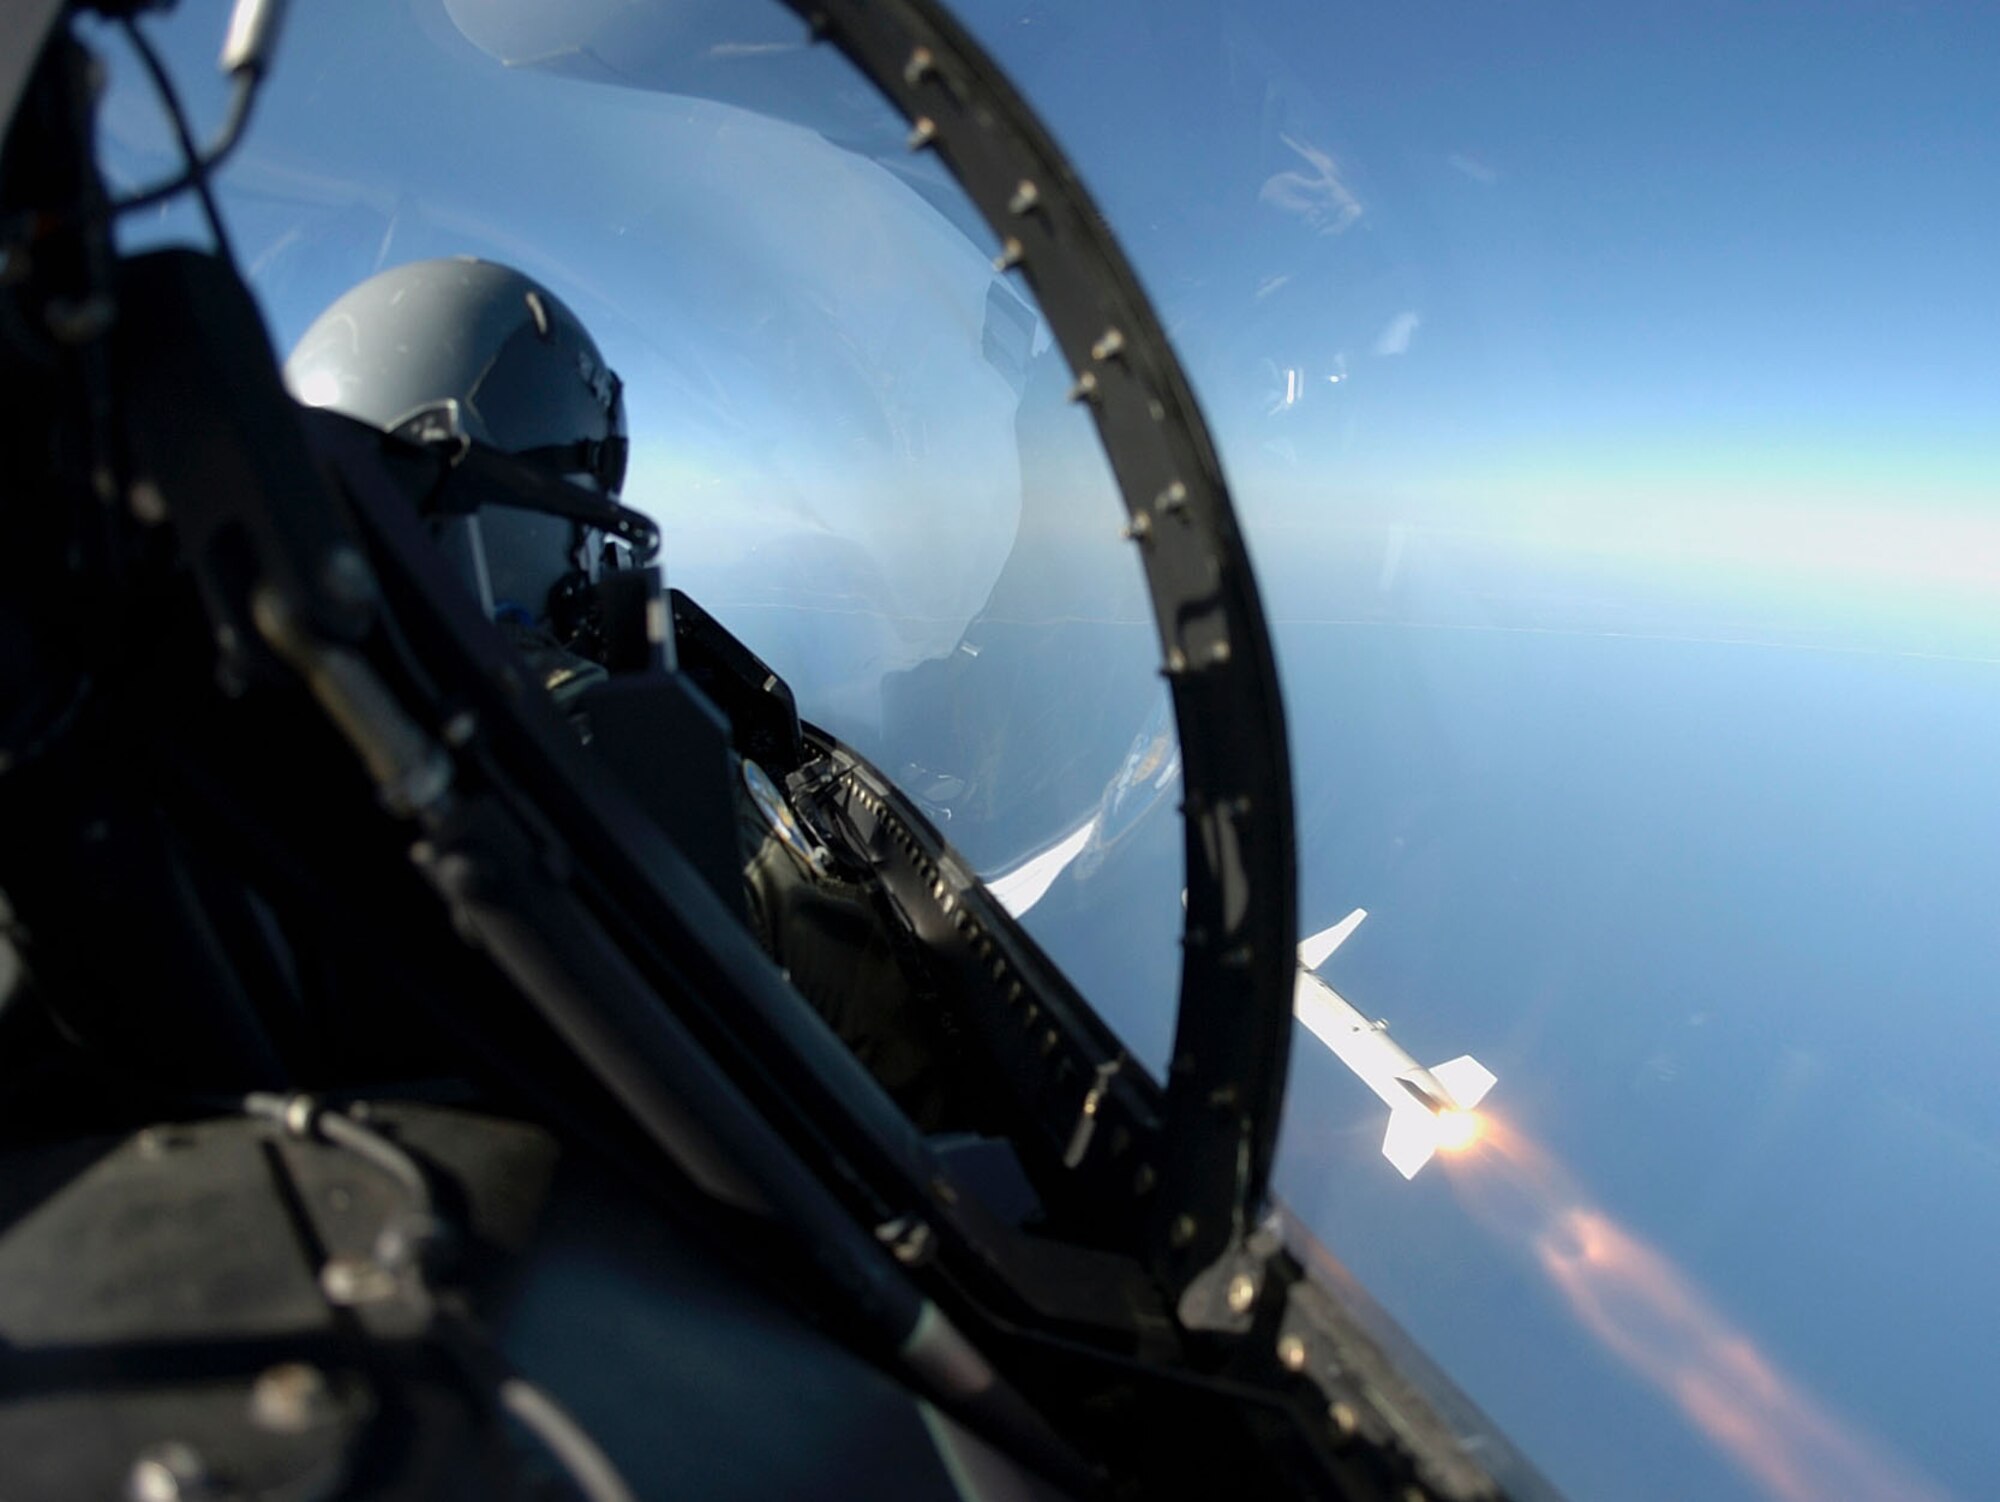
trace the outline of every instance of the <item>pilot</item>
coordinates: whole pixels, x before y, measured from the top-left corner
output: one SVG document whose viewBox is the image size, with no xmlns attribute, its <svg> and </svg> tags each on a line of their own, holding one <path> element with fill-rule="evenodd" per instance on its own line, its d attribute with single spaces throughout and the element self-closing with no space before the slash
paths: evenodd
<svg viewBox="0 0 2000 1502">
<path fill-rule="evenodd" d="M 554 294 L 517 270 L 471 257 L 419 261 L 382 271 L 343 294 L 310 325 L 283 367 L 295 397 L 423 443 L 471 440 L 524 461 L 603 501 L 602 517 L 563 517 L 503 504 L 434 519 L 435 533 L 487 614 L 514 640 L 560 705 L 567 706 L 606 675 L 591 657 L 590 585 L 629 558 L 613 537 L 628 454 L 622 384 L 579 319 Z"/>
<path fill-rule="evenodd" d="M 608 678 L 590 609 L 593 582 L 632 561 L 616 539 L 631 514 L 618 500 L 628 452 L 622 386 L 581 321 L 553 294 L 517 270 L 470 257 L 417 262 L 382 271 L 345 293 L 309 326 L 283 369 L 294 396 L 423 444 L 475 442 L 568 482 L 565 490 L 588 499 L 575 517 L 492 503 L 431 518 L 434 532 L 487 614 L 507 634 L 587 740 L 588 691 Z M 735 810 L 750 928 L 800 991 L 921 1125 L 934 1126 L 979 1110 L 979 1102 L 948 1099 L 931 1064 L 949 1044 L 920 998 L 925 983 L 911 974 L 869 890 L 807 853 L 772 779 L 746 763 Z"/>
</svg>

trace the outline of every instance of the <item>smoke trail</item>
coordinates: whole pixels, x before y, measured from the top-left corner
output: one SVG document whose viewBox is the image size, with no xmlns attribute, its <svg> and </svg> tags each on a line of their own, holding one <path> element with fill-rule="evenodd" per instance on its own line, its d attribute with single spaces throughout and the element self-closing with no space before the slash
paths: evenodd
<svg viewBox="0 0 2000 1502">
<path fill-rule="evenodd" d="M 1945 1502 L 1946 1494 L 1816 1402 L 1696 1287 L 1670 1259 L 1589 1201 L 1549 1153 L 1490 1115 L 1480 1145 L 1446 1165 L 1452 1183 L 1471 1212 L 1510 1245 L 1526 1245 L 1581 1325 L 1677 1407 L 1693 1427 L 1778 1502 L 1804 1502 L 1837 1497 L 1849 1502 Z"/>
</svg>

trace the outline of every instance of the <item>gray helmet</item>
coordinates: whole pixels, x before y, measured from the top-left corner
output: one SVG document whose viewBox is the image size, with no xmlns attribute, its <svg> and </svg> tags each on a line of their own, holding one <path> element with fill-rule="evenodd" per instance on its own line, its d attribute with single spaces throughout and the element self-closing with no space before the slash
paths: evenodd
<svg viewBox="0 0 2000 1502">
<path fill-rule="evenodd" d="M 580 321 L 558 298 L 519 271 L 465 256 L 411 263 L 380 272 L 341 296 L 309 326 L 285 365 L 285 379 L 297 398 L 414 438 L 456 433 L 570 481 L 604 500 L 607 518 L 624 510 L 614 503 L 624 476 L 627 444 L 621 383 Z M 546 621 L 553 591 L 597 572 L 603 544 L 600 530 L 577 519 L 510 507 L 487 507 L 476 516 L 439 523 L 440 540 L 462 557 L 490 615 Z"/>
</svg>

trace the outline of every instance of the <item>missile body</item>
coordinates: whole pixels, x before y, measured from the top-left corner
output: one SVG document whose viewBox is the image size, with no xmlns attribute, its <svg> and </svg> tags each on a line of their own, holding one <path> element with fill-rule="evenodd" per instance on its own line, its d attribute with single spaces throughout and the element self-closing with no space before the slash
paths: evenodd
<svg viewBox="0 0 2000 1502">
<path fill-rule="evenodd" d="M 1369 1019 L 1311 971 L 1357 927 L 1365 912 L 1358 910 L 1340 924 L 1300 945 L 1301 963 L 1295 989 L 1295 1013 L 1299 1020 L 1389 1107 L 1390 1117 L 1383 1152 L 1406 1179 L 1414 1176 L 1440 1146 L 1465 1145 L 1477 1132 L 1472 1110 L 1497 1081 L 1493 1074 L 1467 1054 L 1427 1069 L 1391 1038 L 1384 1022 Z"/>
</svg>

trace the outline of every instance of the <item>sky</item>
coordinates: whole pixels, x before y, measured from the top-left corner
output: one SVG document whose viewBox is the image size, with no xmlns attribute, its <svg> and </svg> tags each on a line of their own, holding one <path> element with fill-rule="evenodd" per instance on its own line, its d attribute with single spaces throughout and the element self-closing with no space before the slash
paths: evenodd
<svg viewBox="0 0 2000 1502">
<path fill-rule="evenodd" d="M 1556 1482 L 1579 1498 L 1979 1497 L 2000 1472 L 2000 1442 L 1982 1410 L 2000 1369 L 1984 1249 L 2000 1241 L 1999 948 L 1988 909 L 2000 872 L 2000 314 L 2000 9 L 1926 4 L 1098 4 L 970 0 L 961 8 L 1070 150 L 1155 300 L 1215 432 L 1272 617 L 1290 713 L 1305 933 L 1364 905 L 1372 916 L 1322 974 L 1426 1064 L 1471 1051 L 1498 1074 L 1483 1143 L 1405 1183 L 1380 1157 L 1380 1103 L 1300 1034 L 1278 1187 L 1335 1253 Z M 224 201 L 282 349 L 327 301 L 381 264 L 460 250 L 505 257 L 547 279 L 593 326 L 633 395 L 635 494 L 667 524 L 670 569 L 797 679 L 802 696 L 924 790 L 993 867 L 1108 814 L 1120 765 L 1152 721 L 1152 649 L 1107 478 L 1030 318 L 1018 349 L 996 361 L 990 274 L 931 186 L 831 145 L 809 126 L 520 70 L 498 76 L 429 0 L 382 1 L 369 21 L 304 6 Z M 1030 923 L 1146 1060 L 1165 1054 L 1178 920 L 1171 787 L 1051 888 Z M 222 8 L 188 0 L 169 49 L 205 119 L 220 98 L 205 74 Z M 165 161 L 145 96 L 127 86 L 107 103 L 107 135 L 136 178 Z M 182 207 L 137 234 L 199 235 Z M 820 103 L 848 130 L 854 99 L 836 84 Z"/>
<path fill-rule="evenodd" d="M 1299 1046 L 1279 1183 L 1298 1211 L 1558 1483 L 1581 1497 L 1981 1496 L 2000 1462 L 1978 1404 L 1998 1376 L 1982 1253 L 2000 1231 L 2000 1114 L 1992 1108 L 1996 766 L 2000 734 L 2000 289 L 1990 263 L 2000 219 L 2000 14 L 1973 6 L 1313 6 L 1072 8 L 975 3 L 976 27 L 1048 116 L 1116 226 L 1192 371 L 1258 558 L 1287 688 L 1300 823 L 1303 933 L 1364 905 L 1372 917 L 1322 973 L 1426 1063 L 1471 1051 L 1498 1073 L 1487 1144 L 1406 1184 L 1380 1158 L 1381 1108 L 1332 1058 Z"/>
</svg>

